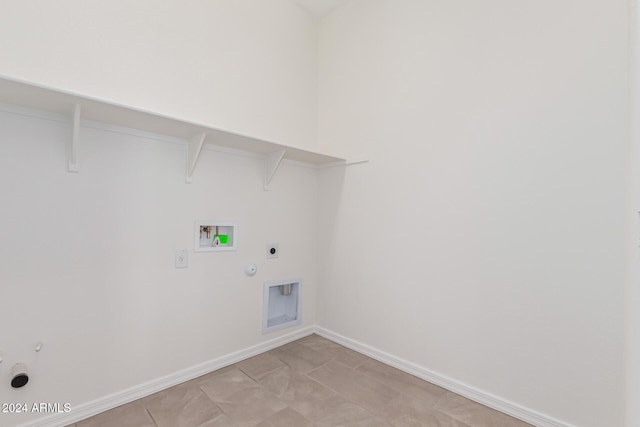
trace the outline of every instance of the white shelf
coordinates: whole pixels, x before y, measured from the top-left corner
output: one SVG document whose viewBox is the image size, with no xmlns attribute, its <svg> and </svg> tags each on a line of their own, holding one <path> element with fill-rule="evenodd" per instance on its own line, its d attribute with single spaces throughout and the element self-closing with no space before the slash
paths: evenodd
<svg viewBox="0 0 640 427">
<path fill-rule="evenodd" d="M 73 157 L 69 160 L 69 172 L 78 172 L 77 148 L 82 137 L 76 134 L 80 119 L 87 119 L 180 138 L 190 141 L 188 157 L 187 182 L 189 182 L 195 168 L 200 149 L 205 141 L 220 146 L 264 155 L 266 160 L 265 190 L 283 158 L 315 165 L 347 164 L 346 159 L 322 153 L 268 141 L 220 129 L 206 124 L 196 123 L 116 103 L 6 78 L 0 77 L 0 102 L 68 115 L 74 128 L 74 137 L 71 143 Z"/>
</svg>

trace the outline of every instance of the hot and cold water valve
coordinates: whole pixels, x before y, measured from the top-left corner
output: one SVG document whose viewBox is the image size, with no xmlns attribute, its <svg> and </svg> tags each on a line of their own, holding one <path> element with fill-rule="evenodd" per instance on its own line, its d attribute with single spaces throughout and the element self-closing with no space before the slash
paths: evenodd
<svg viewBox="0 0 640 427">
<path fill-rule="evenodd" d="M 236 223 L 228 222 L 223 222 L 212 220 L 202 220 L 195 223 L 195 252 L 237 251 L 237 241 L 238 227 Z"/>
</svg>

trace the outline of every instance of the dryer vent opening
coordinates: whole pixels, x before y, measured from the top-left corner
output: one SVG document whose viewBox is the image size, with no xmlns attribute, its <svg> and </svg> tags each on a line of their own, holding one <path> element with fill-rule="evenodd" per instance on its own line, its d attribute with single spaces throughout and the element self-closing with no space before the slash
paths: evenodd
<svg viewBox="0 0 640 427">
<path fill-rule="evenodd" d="M 26 365 L 23 363 L 18 363 L 13 366 L 11 373 L 11 387 L 16 388 L 20 388 L 25 386 L 28 382 L 29 378 Z"/>
</svg>

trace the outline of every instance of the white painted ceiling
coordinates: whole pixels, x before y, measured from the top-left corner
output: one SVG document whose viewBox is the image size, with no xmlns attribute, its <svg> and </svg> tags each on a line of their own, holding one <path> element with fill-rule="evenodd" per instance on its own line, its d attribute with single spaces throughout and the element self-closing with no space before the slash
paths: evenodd
<svg viewBox="0 0 640 427">
<path fill-rule="evenodd" d="M 306 10 L 311 14 L 317 19 L 321 19 L 331 11 L 345 3 L 350 0 L 292 0 Z"/>
</svg>

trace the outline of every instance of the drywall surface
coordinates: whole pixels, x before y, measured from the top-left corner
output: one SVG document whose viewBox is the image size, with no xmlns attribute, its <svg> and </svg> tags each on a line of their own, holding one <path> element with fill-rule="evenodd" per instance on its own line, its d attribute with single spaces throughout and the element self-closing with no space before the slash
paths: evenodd
<svg viewBox="0 0 640 427">
<path fill-rule="evenodd" d="M 513 2 L 509 0 L 469 1 L 429 1 L 353 0 L 321 21 L 319 40 L 319 146 L 371 157 L 370 164 L 323 171 L 321 178 L 319 325 L 468 385 L 566 423 L 585 427 L 622 426 L 624 422 L 624 313 L 626 242 L 625 236 L 628 151 L 627 100 L 627 3 L 621 0 Z"/>
<path fill-rule="evenodd" d="M 0 75 L 54 87 L 247 135 L 304 148 L 314 148 L 316 131 L 316 26 L 312 17 L 289 0 L 256 1 L 252 0 L 134 1 L 34 0 L 30 1 L 3 0 L 0 18 Z"/>
<path fill-rule="evenodd" d="M 640 271 L 640 80 L 638 74 L 640 70 L 640 8 L 637 1 L 631 1 L 630 30 L 630 67 L 631 101 L 630 118 L 631 154 L 629 158 L 629 179 L 631 184 L 629 188 L 629 200 L 628 219 L 629 223 L 628 244 L 629 252 L 626 302 L 627 303 L 627 413 L 626 427 L 632 427 L 640 425 L 640 406 L 636 403 L 640 401 L 640 326 Z"/>
<path fill-rule="evenodd" d="M 0 349 L 5 359 L 0 365 L 0 402 L 69 403 L 74 407 L 286 334 L 297 328 L 262 335 L 262 294 L 264 281 L 301 277 L 304 281 L 301 329 L 315 324 L 317 195 L 317 170 L 288 163 L 282 164 L 268 192 L 263 191 L 264 160 L 204 149 L 191 184 L 185 184 L 186 146 L 161 140 L 156 136 L 95 128 L 88 122 L 81 129 L 81 172 L 67 173 L 67 154 L 71 132 L 70 124 L 46 113 L 44 120 L 6 111 L 0 112 L 0 285 Z M 237 252 L 194 253 L 195 220 L 237 221 L 238 225 Z M 25 389 L 13 390 L 9 385 L 11 366 L 21 360 L 28 364 L 32 377 Z M 0 426 L 18 425 L 47 414 L 0 414 Z M 189 249 L 189 268 L 174 269 L 174 250 Z M 279 242 L 280 258 L 266 261 L 266 243 Z M 252 277 L 245 276 L 243 268 L 246 262 L 256 262 L 259 271 Z M 45 345 L 39 354 L 32 349 L 39 340 Z"/>
</svg>

